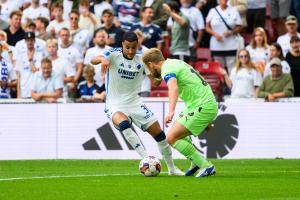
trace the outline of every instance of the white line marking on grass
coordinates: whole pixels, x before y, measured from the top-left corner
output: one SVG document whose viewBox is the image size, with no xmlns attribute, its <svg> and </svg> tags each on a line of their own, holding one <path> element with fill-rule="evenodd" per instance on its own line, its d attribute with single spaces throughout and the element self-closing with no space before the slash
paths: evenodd
<svg viewBox="0 0 300 200">
<path fill-rule="evenodd" d="M 4 178 L 0 178 L 0 181 L 9 181 L 26 180 L 43 179 L 55 179 L 68 178 L 72 178 L 89 177 L 100 177 L 117 176 L 132 176 L 143 175 L 140 173 L 126 173 L 124 174 L 103 174 L 85 175 L 66 175 L 58 176 L 60 175 L 52 176 L 44 176 L 26 177 L 20 177 Z M 162 172 L 159 174 L 167 174 L 167 172 Z"/>
<path fill-rule="evenodd" d="M 27 177 L 22 177 L 4 178 L 0 178 L 0 181 L 7 181 L 24 180 L 42 179 L 52 179 L 69 178 L 87 177 L 99 177 L 116 176 L 131 176 L 142 175 L 139 173 L 134 173 L 130 174 L 129 173 L 125 174 L 103 174 L 85 175 L 66 175 L 58 176 L 60 175 L 54 176 L 45 176 Z"/>
</svg>

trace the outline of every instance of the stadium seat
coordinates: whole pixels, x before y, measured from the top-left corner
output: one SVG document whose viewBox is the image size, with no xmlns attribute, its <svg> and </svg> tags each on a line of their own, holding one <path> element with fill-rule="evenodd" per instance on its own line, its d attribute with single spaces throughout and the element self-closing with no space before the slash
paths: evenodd
<svg viewBox="0 0 300 200">
<path fill-rule="evenodd" d="M 218 101 L 222 101 L 223 100 L 224 92 L 223 90 L 224 86 L 224 78 L 222 74 L 222 64 L 219 62 L 215 62 L 209 61 L 211 62 L 205 62 L 199 61 L 194 64 L 194 68 L 202 75 L 209 84 L 211 87 L 215 96 Z"/>
<path fill-rule="evenodd" d="M 150 92 L 150 97 L 168 97 L 168 90 L 155 90 L 153 91 Z"/>
<path fill-rule="evenodd" d="M 211 52 L 209 48 L 198 48 L 197 51 L 197 60 L 202 61 L 212 61 L 212 59 Z"/>
</svg>

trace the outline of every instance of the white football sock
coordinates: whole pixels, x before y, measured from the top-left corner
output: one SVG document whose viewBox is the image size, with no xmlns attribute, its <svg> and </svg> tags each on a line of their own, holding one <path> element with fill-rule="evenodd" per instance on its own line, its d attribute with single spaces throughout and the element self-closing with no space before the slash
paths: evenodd
<svg viewBox="0 0 300 200">
<path fill-rule="evenodd" d="M 163 140 L 159 142 L 157 142 L 159 149 L 159 150 L 163 157 L 168 168 L 169 173 L 170 172 L 174 172 L 175 168 L 174 162 L 172 158 L 172 152 L 171 147 L 167 142 L 165 138 L 164 140 Z"/>
<path fill-rule="evenodd" d="M 124 136 L 126 139 L 137 152 L 143 159 L 147 154 L 145 149 L 142 143 L 141 142 L 140 138 L 138 136 L 131 128 L 128 128 L 122 131 L 122 132 Z"/>
</svg>

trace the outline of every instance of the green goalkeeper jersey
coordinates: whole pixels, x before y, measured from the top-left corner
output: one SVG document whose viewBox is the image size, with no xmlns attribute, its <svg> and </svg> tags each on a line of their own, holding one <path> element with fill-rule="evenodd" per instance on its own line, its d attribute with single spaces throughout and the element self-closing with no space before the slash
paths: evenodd
<svg viewBox="0 0 300 200">
<path fill-rule="evenodd" d="M 161 69 L 161 73 L 162 77 L 167 83 L 169 79 L 175 77 L 177 81 L 179 93 L 179 97 L 183 100 L 188 108 L 199 107 L 197 106 L 205 107 L 205 104 L 212 101 L 215 101 L 215 98 L 210 86 L 200 74 L 196 70 L 186 63 L 180 60 L 174 59 L 167 59 L 163 64 Z"/>
</svg>

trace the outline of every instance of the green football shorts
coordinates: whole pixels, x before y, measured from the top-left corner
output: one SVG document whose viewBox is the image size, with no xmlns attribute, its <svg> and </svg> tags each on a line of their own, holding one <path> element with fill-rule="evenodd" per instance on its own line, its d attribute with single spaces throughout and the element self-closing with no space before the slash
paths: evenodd
<svg viewBox="0 0 300 200">
<path fill-rule="evenodd" d="M 180 114 L 176 120 L 182 125 L 189 130 L 192 134 L 192 135 L 197 136 L 201 134 L 210 123 L 214 120 L 217 115 L 218 111 L 218 106 L 216 102 L 212 102 L 202 107 L 198 107 L 190 108 L 185 110 Z"/>
</svg>

